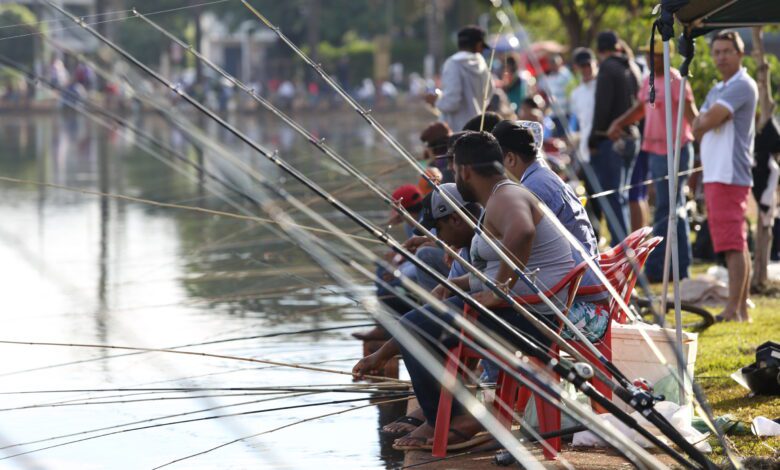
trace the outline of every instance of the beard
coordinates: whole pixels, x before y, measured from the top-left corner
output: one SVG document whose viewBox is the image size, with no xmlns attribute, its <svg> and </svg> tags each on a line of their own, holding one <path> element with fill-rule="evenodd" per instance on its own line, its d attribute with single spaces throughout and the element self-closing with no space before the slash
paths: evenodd
<svg viewBox="0 0 780 470">
<path fill-rule="evenodd" d="M 455 182 L 458 191 L 465 202 L 478 202 L 476 195 L 472 188 L 458 175 Z"/>
</svg>

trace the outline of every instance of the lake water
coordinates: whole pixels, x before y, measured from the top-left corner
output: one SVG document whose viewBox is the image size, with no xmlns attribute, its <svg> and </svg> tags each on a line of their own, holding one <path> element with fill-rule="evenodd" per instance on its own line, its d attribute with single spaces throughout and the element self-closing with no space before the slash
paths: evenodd
<svg viewBox="0 0 780 470">
<path fill-rule="evenodd" d="M 298 248 L 256 222 L 97 195 L 96 192 L 238 213 L 213 192 L 219 192 L 260 216 L 264 214 L 180 161 L 171 164 L 162 150 L 153 156 L 138 145 L 144 143 L 119 129 L 107 129 L 78 114 L 0 115 L 0 177 L 45 182 L 71 189 L 0 180 L 0 274 L 3 341 L 100 344 L 160 348 L 247 336 L 368 323 L 371 318 L 351 300 Z M 367 404 L 363 401 L 263 412 L 259 410 L 365 397 L 351 393 L 323 393 L 303 395 L 251 395 L 237 388 L 350 384 L 350 376 L 223 359 L 166 353 L 122 355 L 123 351 L 78 347 L 0 344 L 0 448 L 0 458 L 28 450 L 36 452 L 0 460 L 0 468 L 117 469 L 151 468 L 238 439 L 306 419 Z M 404 410 L 405 402 L 381 407 L 371 406 L 299 424 L 227 446 L 171 466 L 177 468 L 384 468 L 396 465 L 402 457 L 378 432 L 380 425 Z M 233 117 L 241 129 L 331 191 L 338 191 L 347 204 L 379 223 L 386 217 L 383 205 L 296 134 L 269 116 Z M 363 350 L 347 329 L 231 342 L 186 348 L 191 350 L 349 371 Z M 378 180 L 388 190 L 402 183 L 416 181 L 408 165 L 389 173 L 403 161 L 355 114 L 345 110 L 295 116 L 368 175 L 388 172 Z M 159 116 L 135 117 L 135 123 L 182 155 L 248 191 L 255 186 L 247 175 L 211 154 L 201 154 Z M 200 122 L 209 134 L 262 174 L 284 186 L 342 228 L 358 233 L 355 225 L 300 186 L 282 178 L 277 169 L 213 126 Z M 376 116 L 409 150 L 420 151 L 417 135 L 431 116 L 410 112 Z M 201 392 L 163 391 L 159 388 L 214 388 Z M 146 426 L 207 417 L 211 419 L 154 427 Z M 310 220 L 294 215 L 299 224 L 314 225 Z M 363 242 L 380 253 L 379 245 Z"/>
</svg>

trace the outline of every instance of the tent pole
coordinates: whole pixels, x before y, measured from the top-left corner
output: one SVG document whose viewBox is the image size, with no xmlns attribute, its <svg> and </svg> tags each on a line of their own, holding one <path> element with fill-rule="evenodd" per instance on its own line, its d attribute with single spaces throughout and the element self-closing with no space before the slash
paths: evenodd
<svg viewBox="0 0 780 470">
<path fill-rule="evenodd" d="M 663 42 L 664 70 L 664 95 L 667 147 L 667 168 L 669 192 L 669 212 L 664 265 L 661 313 L 666 312 L 668 289 L 668 275 L 670 260 L 672 265 L 676 331 L 676 339 L 683 357 L 678 363 L 678 369 L 681 379 L 679 395 L 681 402 L 685 394 L 685 370 L 687 366 L 682 343 L 682 326 L 679 291 L 679 248 L 677 242 L 677 219 L 676 202 L 678 180 L 676 176 L 679 163 L 680 142 L 679 137 L 680 133 L 678 129 L 678 140 L 674 142 L 672 111 L 672 96 L 670 70 L 670 48 L 668 40 Z M 680 106 L 678 114 L 682 112 L 684 100 L 684 94 L 680 94 Z M 680 83 L 684 87 L 685 79 L 683 78 Z M 679 129 L 682 119 L 678 119 L 678 127 Z"/>
</svg>

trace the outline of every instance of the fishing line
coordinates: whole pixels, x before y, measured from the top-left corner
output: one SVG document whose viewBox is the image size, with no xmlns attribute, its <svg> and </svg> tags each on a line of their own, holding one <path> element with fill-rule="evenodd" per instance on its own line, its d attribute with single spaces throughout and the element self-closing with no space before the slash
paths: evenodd
<svg viewBox="0 0 780 470">
<path fill-rule="evenodd" d="M 401 398 L 386 400 L 374 403 L 352 407 L 345 410 L 338 411 L 299 420 L 259 433 L 233 440 L 194 454 L 191 454 L 163 464 L 153 468 L 155 470 L 192 458 L 214 451 L 232 444 L 277 431 L 300 424 L 323 418 L 342 414 L 347 412 L 369 407 L 410 400 L 412 397 Z"/>
<path fill-rule="evenodd" d="M 713 412 L 703 392 L 687 371 L 683 369 L 685 376 L 691 384 L 692 395 L 699 408 L 704 412 L 703 418 L 712 432 L 714 432 L 722 446 L 727 457 L 732 465 L 739 466 L 730 454 L 730 450 L 721 431 L 714 423 Z M 525 29 L 519 21 L 513 8 L 505 0 L 492 0 L 494 6 L 502 8 L 498 15 L 501 22 L 509 21 L 509 16 L 505 11 L 509 11 L 517 27 L 513 31 L 519 29 L 520 33 L 519 41 L 529 46 L 530 42 Z M 654 344 L 653 340 L 640 328 L 640 334 L 645 342 L 649 345 L 654 354 L 662 364 L 666 364 L 669 371 L 684 391 L 684 383 L 677 370 L 670 365 Z M 599 182 L 589 163 L 582 161 L 577 152 L 577 147 L 573 147 L 575 157 L 579 159 L 586 176 L 596 190 L 601 189 Z M 672 348 L 678 363 L 685 363 L 682 351 L 667 331 L 663 327 L 661 330 Z M 646 277 L 642 272 L 634 268 L 639 280 L 640 287 L 648 298 L 654 298 Z M 637 318 L 620 297 L 615 299 L 630 319 L 637 321 Z M 553 111 L 563 124 L 567 122 L 566 117 L 560 111 L 554 98 L 552 101 Z M 609 204 L 604 204 L 605 215 L 613 222 L 617 219 Z M 653 301 L 649 305 L 656 319 L 663 317 L 656 311 Z M 542 70 L 535 55 L 532 51 L 529 57 L 536 62 L 537 69 Z M 567 129 L 564 125 L 565 136 L 571 145 L 572 141 Z M 549 85 L 546 81 L 546 77 L 542 74 L 542 82 L 549 92 Z M 605 281 L 600 275 L 599 280 Z M 612 287 L 606 282 L 607 288 Z"/>
<path fill-rule="evenodd" d="M 0 412 L 5 411 L 11 411 L 31 407 L 40 407 L 53 405 L 66 404 L 83 400 L 100 400 L 114 398 L 121 398 L 145 395 L 176 393 L 163 389 L 164 390 L 150 391 L 93 397 L 76 398 L 72 399 L 13 408 L 0 409 Z M 205 374 L 168 379 L 142 383 L 133 386 L 139 387 L 172 382 L 178 382 L 201 378 L 247 371 L 255 371 L 278 368 L 280 366 L 265 366 L 261 367 L 250 367 L 233 369 Z M 307 365 L 319 365 L 328 363 L 345 362 L 353 362 L 360 359 L 360 357 L 352 357 L 354 358 L 334 359 L 304 363 Z M 294 392 L 282 392 L 274 390 L 272 391 L 254 391 L 253 394 L 265 394 L 296 393 Z M 374 383 L 370 385 L 374 385 L 381 389 L 381 385 Z M 101 358 L 96 358 L 92 360 L 98 360 Z"/>
<path fill-rule="evenodd" d="M 185 93 L 177 87 L 172 85 L 163 78 L 134 59 L 120 48 L 103 37 L 91 28 L 85 27 L 89 32 L 119 52 L 138 66 L 161 82 L 169 86 L 180 96 L 208 115 L 223 127 L 252 146 L 256 150 L 270 159 L 279 166 L 285 169 L 288 173 L 314 190 L 324 198 L 328 198 L 332 205 L 340 210 L 347 215 L 373 231 L 376 231 L 360 217 L 352 212 L 337 201 L 334 200 L 327 194 L 301 174 L 281 161 L 274 155 L 265 154 L 262 149 L 249 140 L 242 134 Z M 62 13 L 67 15 L 76 22 L 76 19 L 60 8 L 51 2 L 46 2 Z M 502 434 L 503 429 L 496 429 L 493 434 L 498 433 L 499 439 L 512 439 Z M 461 394 L 459 400 L 463 400 L 467 401 L 472 397 Z M 517 457 L 527 461 L 527 455 L 517 455 Z M 432 363 L 431 368 L 441 367 L 440 365 Z M 398 250 L 405 252 L 402 247 L 397 247 Z M 270 188 L 278 190 L 281 195 L 281 188 Z M 282 217 L 281 214 L 275 213 L 276 216 Z M 319 224 L 323 224 L 322 220 Z M 380 311 L 377 315 L 381 315 Z M 476 308 L 479 308 L 478 303 Z"/>
<path fill-rule="evenodd" d="M 123 17 L 105 20 L 88 23 L 84 21 L 84 18 L 97 15 L 88 15 L 80 17 L 79 22 L 79 26 L 71 26 L 47 30 L 46 33 L 53 33 L 75 29 L 85 25 L 94 26 L 96 25 L 122 21 L 135 18 L 134 14 Z M 173 12 L 188 9 L 195 8 L 228 2 L 229 0 L 215 0 L 213 1 L 163 10 L 156 11 L 148 13 L 148 15 L 155 15 Z M 1 41 L 41 35 L 45 33 L 39 31 L 38 32 L 28 33 L 0 38 Z M 101 15 L 131 11 L 133 10 L 118 10 L 111 12 L 105 12 Z M 24 25 L 32 27 L 32 24 L 26 23 L 25 24 L 9 25 L 20 27 Z M 59 21 L 57 20 L 47 20 L 50 21 Z"/>
<path fill-rule="evenodd" d="M 0 450 L 17 447 L 35 444 L 87 434 L 115 429 L 163 420 L 175 418 L 222 409 L 248 405 L 285 399 L 297 398 L 316 394 L 321 392 L 305 392 L 303 393 L 294 393 L 279 397 L 241 402 L 225 405 L 216 406 L 209 408 L 179 413 L 135 421 L 120 424 L 97 428 L 44 438 L 32 441 L 0 447 Z M 398 400 L 409 400 L 408 392 L 407 396 Z M 165 424 L 178 424 L 176 423 L 162 423 Z M 96 438 L 104 436 L 92 436 Z M 324 405 L 329 403 L 320 403 Z"/>
<path fill-rule="evenodd" d="M 474 229 L 476 236 L 488 233 L 480 227 L 445 193 L 438 188 L 420 166 L 418 162 L 368 112 L 347 93 L 324 71 L 320 65 L 315 63 L 275 26 L 245 0 L 241 0 L 243 5 L 267 26 L 291 49 L 312 68 L 355 110 L 394 148 L 401 154 L 448 204 Z M 517 264 L 518 260 L 514 259 L 505 252 L 500 240 L 492 236 L 483 236 L 486 242 L 513 271 L 556 316 L 580 341 L 589 352 L 604 363 L 606 368 L 616 377 L 623 380 L 623 386 L 630 386 L 631 382 L 609 361 L 595 347 L 584 335 L 539 288 Z M 517 311 L 547 335 L 558 335 L 546 326 L 541 326 L 529 312 L 513 299 L 509 300 L 507 295 L 498 288 L 486 283 L 488 288 L 500 298 L 506 301 Z M 565 351 L 579 360 L 588 361 L 564 341 L 551 337 Z M 476 271 L 469 268 L 470 262 L 463 265 L 476 275 Z M 399 210 L 400 204 L 396 204 L 396 208 L 403 216 L 405 211 Z M 456 260 L 461 257 L 456 253 Z"/>
<path fill-rule="evenodd" d="M 146 387 L 126 388 L 78 389 L 38 390 L 6 391 L 0 393 L 0 395 L 50 394 L 73 393 L 94 393 L 127 392 L 166 393 L 183 392 L 230 391 L 276 391 L 285 392 L 316 391 L 338 393 L 343 390 L 358 389 L 363 391 L 375 388 L 379 389 L 384 387 L 391 388 L 406 385 L 402 383 L 388 381 L 372 383 L 325 384 L 282 386 L 250 387 L 163 387 L 152 388 Z"/>
<path fill-rule="evenodd" d="M 96 196 L 104 197 L 154 206 L 164 208 L 175 209 L 201 213 L 206 214 L 260 223 L 271 223 L 270 219 L 227 212 L 194 206 L 174 204 L 132 196 L 113 193 L 108 193 L 82 188 L 68 186 L 47 182 L 15 178 L 0 176 L 0 181 L 19 184 L 28 184 Z M 381 243 L 373 239 L 356 235 L 348 235 L 364 242 L 375 243 Z M 319 233 L 330 234 L 325 230 L 302 225 L 300 226 L 306 230 L 311 230 Z"/>
<path fill-rule="evenodd" d="M 501 351 L 504 346 L 493 337 L 485 336 L 481 329 L 474 328 L 480 334 L 474 335 L 486 344 L 492 342 L 493 346 L 488 350 L 470 337 L 461 333 L 445 322 L 438 315 L 428 312 L 424 306 L 420 311 L 426 313 L 429 318 L 457 337 L 484 357 L 493 361 L 517 380 L 564 413 L 585 424 L 584 418 L 571 412 L 568 408 L 561 406 L 554 398 L 558 398 L 570 406 L 572 405 L 565 399 L 567 391 L 553 392 L 552 398 L 547 392 L 548 388 L 554 390 L 554 386 L 539 380 L 539 376 L 535 376 L 532 372 L 525 372 L 525 377 L 533 382 L 520 379 L 521 374 L 516 373 L 514 369 L 506 369 L 506 364 L 511 364 L 517 367 L 516 363 L 518 359 L 517 354 L 499 358 L 497 354 L 491 351 Z M 581 377 L 577 380 L 576 373 L 570 370 L 566 372 L 556 360 L 552 359 L 547 365 L 553 371 L 573 384 L 579 390 L 609 411 L 629 427 L 634 428 L 645 438 L 654 445 L 686 466 L 687 462 L 672 449 L 648 432 L 633 419 L 605 398 Z M 534 387 L 538 384 L 545 388 L 541 393 Z M 404 294 L 398 294 L 407 303 L 411 302 Z M 537 354 L 545 354 L 545 349 L 537 350 Z M 466 321 L 461 323 L 462 327 L 471 323 Z M 380 281 L 387 288 L 391 287 L 384 281 Z M 370 275 L 369 271 L 364 271 L 363 275 Z M 520 370 L 528 368 L 526 363 Z M 546 373 L 544 369 L 536 369 Z"/>
<path fill-rule="evenodd" d="M 279 38 L 284 42 L 322 77 L 340 95 L 359 113 L 405 158 L 425 177 L 424 173 L 417 162 L 402 148 L 394 138 L 390 135 L 357 103 L 324 72 L 319 64 L 315 64 L 282 33 L 279 28 L 274 26 L 245 0 L 241 0 L 243 4 L 276 33 Z M 587 340 L 584 336 L 539 289 L 534 283 L 530 281 L 522 270 L 518 268 L 513 259 L 510 258 L 487 236 L 486 240 L 499 255 L 505 263 L 512 267 L 515 272 L 543 301 L 574 334 L 579 337 L 583 345 L 589 349 L 592 354 L 601 360 L 613 376 L 621 380 L 623 386 L 631 387 L 630 381 Z M 446 194 L 438 191 L 464 219 L 470 221 L 449 198 Z M 481 230 L 475 226 L 475 233 L 480 234 Z M 621 398 L 626 399 L 626 395 L 618 394 Z M 665 429 L 672 430 L 670 425 Z M 575 353 L 573 357 L 580 357 Z M 659 414 L 656 419 L 661 419 Z M 531 319 L 530 313 L 527 318 Z M 469 225 L 474 225 L 472 221 Z"/>
<path fill-rule="evenodd" d="M 254 98 L 256 93 L 234 77 L 228 74 L 223 70 L 205 58 L 191 46 L 182 42 L 155 23 L 145 17 L 136 11 L 134 12 L 148 23 L 171 39 L 179 42 L 183 47 L 223 76 Z M 265 23 L 272 28 L 281 39 L 292 48 L 318 72 L 329 83 L 333 82 L 331 86 L 338 87 L 329 75 L 324 72 L 318 64 L 314 65 L 311 60 L 284 36 L 278 28 L 272 25 L 246 2 L 242 0 L 242 3 Z M 371 181 L 343 160 L 344 159 L 331 151 L 329 152 L 321 148 L 322 151 L 339 163 L 359 180 L 364 182 L 364 184 L 375 192 L 387 202 L 392 202 L 392 198 L 389 197 Z M 493 285 L 488 284 L 501 298 L 507 301 L 530 321 L 545 332 L 554 341 L 558 341 L 556 333 L 549 329 L 549 327 L 540 323 L 513 299 L 501 291 L 495 284 L 490 281 Z M 579 335 L 586 346 L 593 350 L 594 355 L 598 358 L 600 353 L 590 343 L 584 336 L 544 295 L 540 293 L 542 298 L 547 300 L 548 306 L 551 306 L 563 323 L 567 325 L 574 333 Z M 370 124 L 395 146 L 396 144 L 399 150 L 412 164 L 417 165 L 416 161 L 404 150 L 400 146 L 373 118 L 365 114 L 363 114 Z M 339 202 L 334 200 L 332 195 L 325 193 L 318 185 L 315 191 L 347 215 L 347 208 Z M 284 168 L 297 179 L 313 189 L 317 186 L 307 178 L 288 165 Z M 586 362 L 586 360 L 580 353 L 564 342 L 560 342 L 561 348 L 569 353 L 574 357 Z M 183 98 L 207 114 L 209 114 L 208 110 L 197 102 L 174 86 L 174 87 Z M 138 66 L 157 79 L 168 86 L 171 86 L 169 82 L 142 64 L 137 63 Z M 336 91 L 343 95 L 358 112 L 362 111 L 360 105 L 356 103 L 344 92 L 339 87 Z M 381 239 L 399 252 L 403 253 L 397 242 L 388 238 L 385 234 Z M 304 136 L 309 136 L 308 132 L 292 120 L 291 126 Z M 229 125 L 216 116 L 211 117 L 238 136 L 237 131 L 231 129 Z M 411 222 L 413 218 L 407 214 L 405 210 L 398 204 L 395 204 L 397 211 L 408 218 L 406 219 Z M 377 228 L 374 228 L 361 217 L 362 225 L 368 230 L 376 233 Z M 131 56 L 115 46 L 115 50 L 126 57 L 129 61 L 135 62 Z M 455 259 L 461 260 L 465 267 L 471 265 L 461 258 L 459 254 L 455 253 Z M 260 148 L 256 149 L 276 163 L 281 166 L 282 164 L 266 154 Z M 456 212 L 465 217 L 462 212 L 457 206 L 453 204 Z M 475 232 L 480 233 L 481 229 L 476 227 L 471 220 L 469 223 L 474 226 Z M 439 192 L 445 199 L 452 203 L 448 196 Z M 410 259 L 417 266 L 424 269 L 424 267 Z M 281 116 L 287 122 L 291 120 L 285 116 Z M 355 213 L 350 217 L 357 221 Z M 538 287 L 531 285 L 534 290 L 538 291 Z M 485 282 L 486 277 L 482 275 L 481 279 Z M 508 263 L 512 266 L 516 266 L 509 260 Z M 423 229 L 425 234 L 430 234 L 427 230 Z M 524 273 L 520 272 L 519 275 L 524 278 Z M 442 278 L 434 276 L 438 281 Z M 311 142 L 316 144 L 314 140 L 310 139 Z M 619 376 L 619 372 L 614 374 Z M 610 380 L 605 377 L 605 381 Z M 500 250 L 496 247 L 493 248 Z"/>
<path fill-rule="evenodd" d="M 223 398 L 276 395 L 293 396 L 299 392 L 246 392 L 242 393 L 210 394 L 204 395 L 168 396 L 162 396 L 121 400 L 115 399 L 108 399 L 113 396 L 88 398 L 81 398 L 60 402 L 27 405 L 13 408 L 0 409 L 1 412 L 31 410 L 45 408 L 53 408 L 77 406 L 103 405 L 110 404 L 128 404 L 146 402 L 180 400 L 189 400 L 207 398 Z M 169 392 L 145 392 L 137 394 L 117 395 L 112 397 L 123 397 L 147 394 L 154 394 L 171 393 Z M 313 394 L 326 393 L 328 392 L 306 392 L 306 394 Z"/>
<path fill-rule="evenodd" d="M 541 468 L 539 464 L 517 440 L 467 390 L 451 374 L 444 370 L 443 365 L 431 354 L 430 350 L 399 325 L 384 308 L 380 308 L 375 299 L 364 297 L 364 305 L 391 334 L 395 338 L 417 358 L 434 377 L 438 377 L 440 381 L 467 409 L 526 468 Z M 352 286 L 355 282 L 335 263 L 340 262 L 368 277 L 373 275 L 357 262 L 342 259 L 338 254 L 328 251 L 328 247 L 310 239 L 299 230 L 291 226 L 281 226 L 302 245 L 314 243 L 310 250 L 312 259 L 323 267 L 343 286 Z M 506 354 L 505 360 L 521 370 L 525 368 L 516 355 L 508 351 L 504 353 L 501 345 L 469 322 L 461 319 L 456 312 L 454 319 L 460 326 L 489 344 L 501 354 Z M 412 291 L 430 299 L 434 307 L 441 312 L 449 312 L 447 306 L 414 283 L 401 276 L 400 281 Z M 630 456 L 642 456 L 643 460 L 652 462 L 656 460 L 628 440 L 624 448 L 632 449 L 630 453 L 623 452 L 631 461 L 640 464 Z M 536 385 L 509 368 L 508 372 L 522 383 L 527 384 L 532 390 L 537 391 Z M 282 221 L 289 219 L 285 214 L 270 207 L 266 212 Z M 303 205 L 285 193 L 283 189 L 271 187 L 278 195 L 285 195 L 294 204 Z M 327 227 L 332 226 L 328 221 L 314 214 L 312 216 L 321 224 Z M 594 428 L 602 429 L 600 421 L 596 420 L 591 422 Z M 529 379 L 542 380 L 531 371 Z M 567 402 L 565 393 L 555 397 Z M 613 442 L 610 437 L 604 436 L 607 442 Z M 546 393 L 540 392 L 543 397 L 551 398 Z M 354 244 L 350 240 L 345 238 L 345 243 Z M 361 251 L 362 247 L 356 246 L 356 251 Z M 571 403 L 573 409 L 580 405 Z M 301 210 L 308 210 L 305 206 Z"/>
<path fill-rule="evenodd" d="M 197 356 L 209 358 L 224 359 L 274 365 L 306 370 L 352 376 L 352 374 L 347 372 L 336 370 L 306 366 L 301 364 L 295 364 L 244 357 L 193 351 L 188 351 L 160 348 L 151 348 L 98 344 L 76 343 L 44 342 L 15 341 L 7 340 L 0 340 L 0 344 L 36 346 L 68 347 L 106 349 L 151 352 L 158 352 L 174 354 Z M 368 378 L 379 379 L 401 383 L 408 383 L 408 381 L 378 376 L 372 376 Z"/>
<path fill-rule="evenodd" d="M 20 456 L 29 454 L 95 439 L 128 432 L 151 429 L 167 426 L 213 420 L 217 419 L 244 416 L 255 415 L 268 412 L 281 411 L 311 407 L 333 405 L 374 399 L 375 398 L 397 398 L 393 396 L 381 396 L 370 398 L 360 398 L 310 403 L 258 410 L 233 413 L 174 421 L 166 423 L 160 423 L 119 430 L 60 443 L 0 457 L 0 461 Z"/>
<path fill-rule="evenodd" d="M 642 182 L 621 187 L 621 188 L 595 193 L 589 196 L 582 197 L 582 199 L 595 199 L 634 188 L 668 180 L 670 175 L 665 175 L 665 176 L 653 179 L 646 180 Z M 700 166 L 695 168 L 678 172 L 677 177 L 690 175 L 702 171 L 702 167 Z"/>
</svg>

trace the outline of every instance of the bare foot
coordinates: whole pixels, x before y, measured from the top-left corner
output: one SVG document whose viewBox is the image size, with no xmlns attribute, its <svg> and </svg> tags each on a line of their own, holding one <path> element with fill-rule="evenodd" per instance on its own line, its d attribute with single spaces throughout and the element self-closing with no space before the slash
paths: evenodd
<svg viewBox="0 0 780 470">
<path fill-rule="evenodd" d="M 429 439 L 433 437 L 434 428 L 427 423 L 423 424 L 405 436 L 395 440 L 393 444 L 393 448 L 399 450 L 422 449 Z"/>
<path fill-rule="evenodd" d="M 450 433 L 448 437 L 448 444 L 455 444 L 469 440 L 473 436 L 483 430 L 482 425 L 474 418 L 470 415 L 464 414 L 452 418 L 450 429 Z M 432 437 L 427 442 L 430 446 L 433 442 Z"/>
<path fill-rule="evenodd" d="M 382 431 L 389 434 L 395 434 L 410 433 L 426 421 L 425 420 L 422 410 L 418 407 L 410 413 L 396 421 L 383 426 Z M 421 424 L 415 425 L 413 420 L 419 420 Z M 412 418 L 405 421 L 400 421 L 406 418 Z"/>
</svg>

